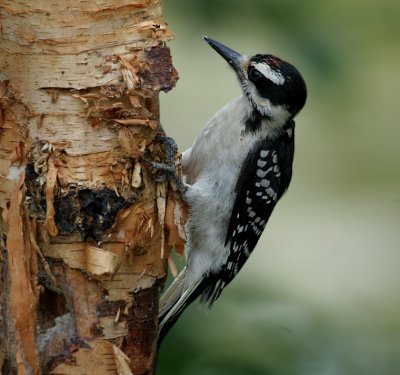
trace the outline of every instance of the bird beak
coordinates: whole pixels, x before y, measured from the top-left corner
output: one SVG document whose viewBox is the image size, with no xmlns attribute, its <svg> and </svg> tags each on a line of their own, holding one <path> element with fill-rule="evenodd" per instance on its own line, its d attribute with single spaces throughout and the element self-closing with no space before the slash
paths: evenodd
<svg viewBox="0 0 400 375">
<path fill-rule="evenodd" d="M 246 79 L 244 68 L 245 56 L 244 56 L 222 44 L 204 35 L 204 40 L 217 52 L 225 59 L 234 70 L 242 82 Z"/>
</svg>

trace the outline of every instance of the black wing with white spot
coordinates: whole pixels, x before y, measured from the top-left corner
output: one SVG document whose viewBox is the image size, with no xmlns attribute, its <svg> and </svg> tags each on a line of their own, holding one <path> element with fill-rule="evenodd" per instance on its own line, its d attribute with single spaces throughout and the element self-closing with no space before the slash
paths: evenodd
<svg viewBox="0 0 400 375">
<path fill-rule="evenodd" d="M 244 264 L 255 247 L 277 202 L 288 188 L 291 179 L 294 150 L 294 121 L 288 130 L 276 140 L 272 141 L 266 139 L 258 143 L 247 157 L 244 164 L 236 186 L 237 194 L 226 236 L 225 245 L 230 245 L 230 252 L 225 267 L 218 276 L 218 280 L 203 293 L 203 300 L 208 301 L 211 306 L 221 293 L 225 286 L 229 284 Z"/>
</svg>

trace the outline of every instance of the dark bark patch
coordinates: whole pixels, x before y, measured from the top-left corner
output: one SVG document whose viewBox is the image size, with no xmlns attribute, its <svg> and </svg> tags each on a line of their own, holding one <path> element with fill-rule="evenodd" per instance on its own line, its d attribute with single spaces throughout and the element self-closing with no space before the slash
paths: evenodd
<svg viewBox="0 0 400 375">
<path fill-rule="evenodd" d="M 150 288 L 134 290 L 133 303 L 129 309 L 127 322 L 128 326 L 128 334 L 126 338 L 122 349 L 132 361 L 130 365 L 131 369 L 134 374 L 148 375 L 153 374 L 154 356 L 156 342 L 153 338 L 157 336 L 158 324 L 157 325 L 158 316 L 158 303 L 161 280 L 157 280 Z"/>
<path fill-rule="evenodd" d="M 35 170 L 35 166 L 34 163 L 29 163 L 26 167 L 25 185 L 27 190 L 26 193 L 29 216 L 35 218 L 39 220 L 45 220 L 46 214 L 46 202 L 42 186 L 41 185 L 39 175 Z"/>
<path fill-rule="evenodd" d="M 52 290 L 47 288 L 43 288 L 39 298 L 38 313 L 38 327 L 40 331 L 44 331 L 56 325 L 55 319 L 69 312 L 67 306 L 65 297 L 62 293 L 58 293 Z"/>
<path fill-rule="evenodd" d="M 178 73 L 172 64 L 172 60 L 169 48 L 162 45 L 160 45 L 145 51 L 145 62 L 138 73 L 138 75 L 141 81 L 141 88 L 145 96 L 152 96 L 154 91 L 161 91 L 168 92 L 174 87 L 178 78 Z"/>
<path fill-rule="evenodd" d="M 126 305 L 126 301 L 123 300 L 115 301 L 106 300 L 104 297 L 97 305 L 97 313 L 99 318 L 102 317 L 116 316 L 118 312 L 118 310 L 122 311 L 124 310 Z"/>
<path fill-rule="evenodd" d="M 112 189 L 105 188 L 100 190 L 83 189 L 81 190 L 70 190 L 65 196 L 56 198 L 54 202 L 55 212 L 55 221 L 57 226 L 60 231 L 68 234 L 78 231 L 84 240 L 92 239 L 99 242 L 105 230 L 109 229 L 115 222 L 118 212 L 132 203 L 127 201 L 122 197 L 117 195 Z"/>
</svg>

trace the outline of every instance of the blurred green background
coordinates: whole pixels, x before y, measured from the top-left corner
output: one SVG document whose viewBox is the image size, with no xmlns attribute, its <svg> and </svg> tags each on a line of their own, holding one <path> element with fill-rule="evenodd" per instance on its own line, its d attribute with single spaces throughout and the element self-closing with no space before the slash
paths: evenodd
<svg viewBox="0 0 400 375">
<path fill-rule="evenodd" d="M 177 88 L 161 98 L 162 122 L 168 133 L 175 138 L 182 150 L 186 149 L 214 113 L 241 91 L 231 68 L 202 40 L 203 33 L 245 54 L 272 53 L 293 63 L 302 73 L 308 85 L 308 102 L 297 119 L 296 153 L 291 187 L 276 209 L 255 251 L 239 275 L 225 291 L 210 313 L 196 303 L 188 309 L 163 343 L 158 362 L 158 374 L 222 375 L 229 374 L 317 375 L 400 375 L 400 126 L 399 122 L 400 96 L 400 2 L 396 0 L 335 1 L 331 2 L 312 0 L 225 0 L 164 0 L 165 18 L 177 39 L 170 43 L 174 64 L 180 75 Z"/>
</svg>

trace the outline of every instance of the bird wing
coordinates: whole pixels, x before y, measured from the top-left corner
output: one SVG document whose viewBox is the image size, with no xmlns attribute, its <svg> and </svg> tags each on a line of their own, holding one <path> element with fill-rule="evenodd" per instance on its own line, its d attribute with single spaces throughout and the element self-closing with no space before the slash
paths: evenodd
<svg viewBox="0 0 400 375">
<path fill-rule="evenodd" d="M 291 179 L 294 148 L 293 129 L 294 131 L 294 121 L 291 133 L 286 133 L 273 142 L 268 139 L 258 142 L 245 159 L 236 187 L 236 196 L 225 240 L 225 247 L 229 244 L 230 252 L 225 265 L 215 279 L 215 283 L 211 284 L 202 294 L 202 301 L 209 303 L 210 308 L 225 287 L 229 284 L 242 267 L 255 247 L 277 202 L 288 187 Z"/>
</svg>

